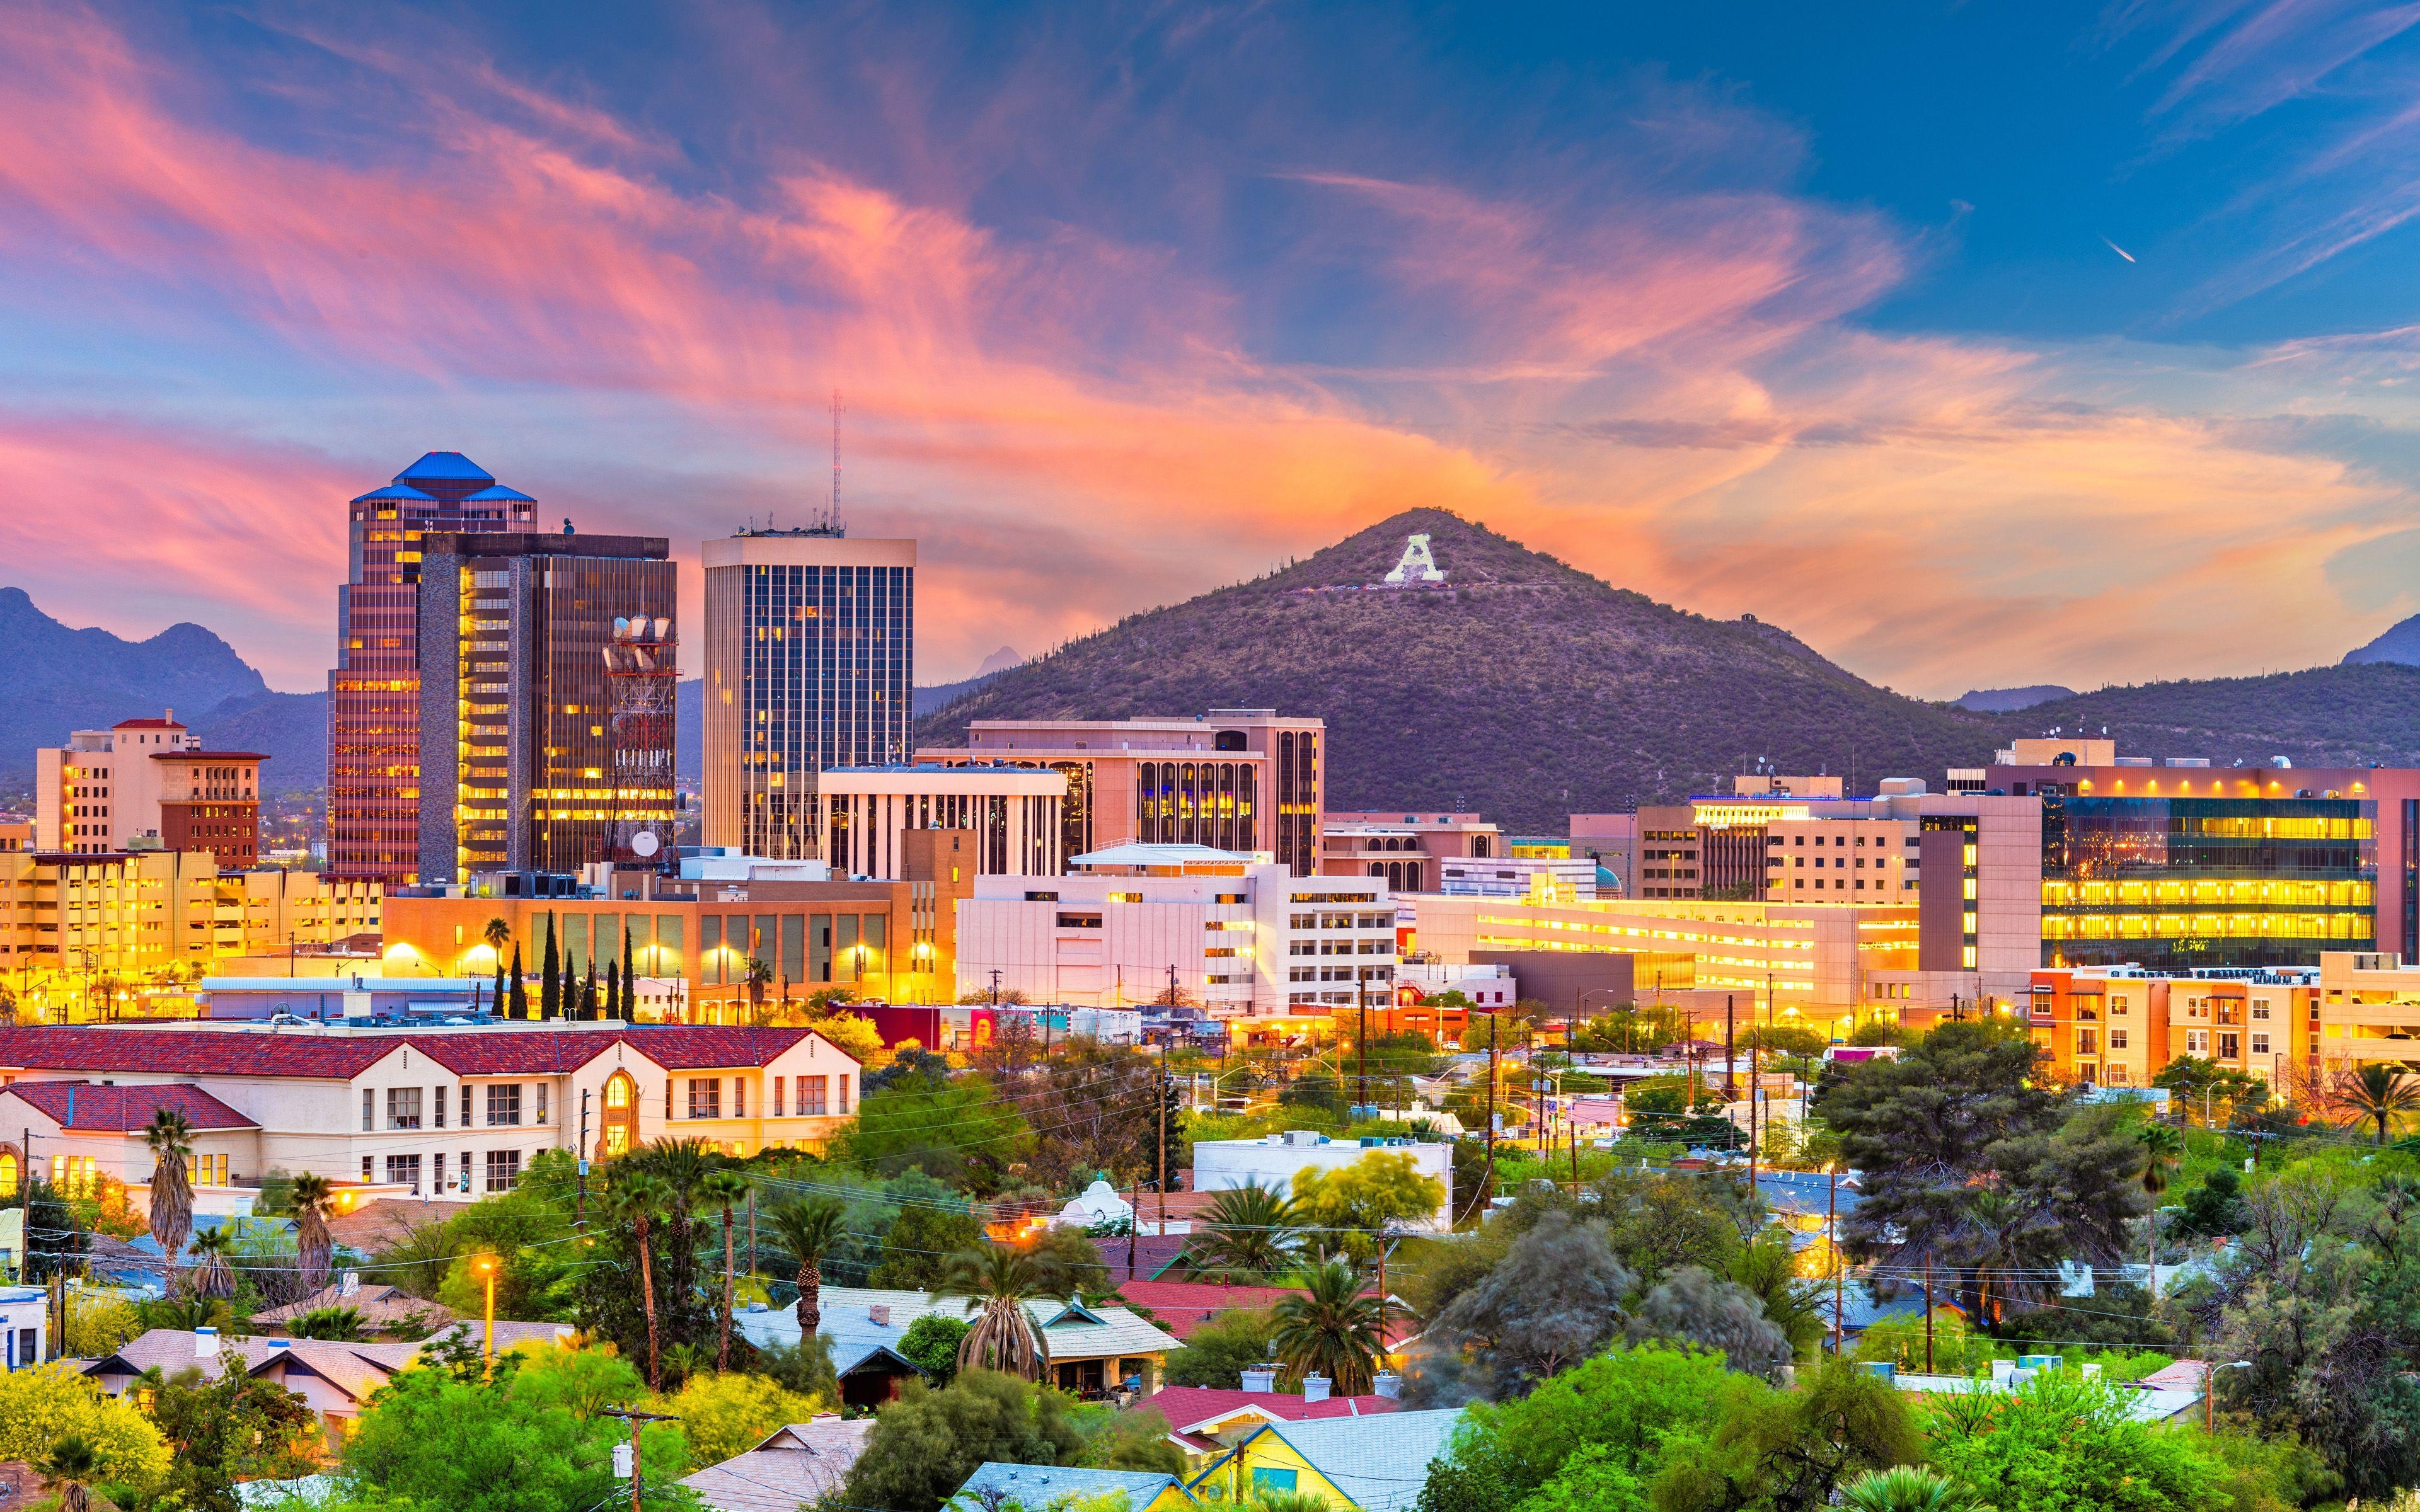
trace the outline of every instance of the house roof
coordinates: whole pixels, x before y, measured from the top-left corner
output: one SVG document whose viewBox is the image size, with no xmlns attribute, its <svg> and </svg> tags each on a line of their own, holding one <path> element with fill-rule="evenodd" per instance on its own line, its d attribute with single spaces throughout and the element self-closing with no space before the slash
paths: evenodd
<svg viewBox="0 0 2420 1512">
<path fill-rule="evenodd" d="M 1398 1512 L 1417 1503 L 1431 1462 L 1443 1451 L 1463 1416 L 1460 1408 L 1270 1424 L 1260 1432 L 1279 1436 L 1363 1512 Z"/>
<path fill-rule="evenodd" d="M 958 1495 L 993 1490 L 1036 1510 L 1068 1499 L 1123 1493 L 1135 1512 L 1139 1512 L 1171 1486 L 1186 1490 L 1176 1477 L 1161 1473 L 985 1462 L 963 1484 Z"/>
<path fill-rule="evenodd" d="M 611 1032 L 566 1028 L 520 1030 L 493 1029 L 445 1035 L 329 1036 L 265 1030 L 163 1030 L 56 1026 L 0 1027 L 0 1065 L 44 1071 L 119 1071 L 166 1074 L 350 1079 L 399 1047 L 409 1047 L 461 1076 L 565 1073 L 624 1043 L 670 1071 L 764 1065 L 815 1032 L 803 1027 L 684 1026 L 625 1026 Z"/>
<path fill-rule="evenodd" d="M 1227 1286 L 1202 1282 L 1132 1280 L 1119 1283 L 1116 1293 L 1131 1305 L 1148 1309 L 1156 1322 L 1181 1339 L 1187 1339 L 1200 1328 L 1227 1311 L 1268 1307 L 1286 1296 L 1304 1294 L 1295 1288 L 1257 1286 Z"/>
<path fill-rule="evenodd" d="M 1132 1408 L 1158 1409 L 1177 1432 L 1211 1432 L 1238 1414 L 1250 1412 L 1277 1420 L 1300 1421 L 1335 1417 L 1353 1417 L 1402 1411 L 1402 1403 L 1396 1398 L 1375 1396 L 1334 1397 L 1312 1403 L 1301 1396 L 1269 1392 L 1171 1386 L 1128 1405 Z"/>
<path fill-rule="evenodd" d="M 147 1128 L 158 1109 L 180 1111 L 195 1131 L 258 1128 L 254 1120 L 199 1088 L 184 1085 L 109 1086 L 66 1081 L 27 1081 L 7 1087 L 6 1091 L 55 1120 L 66 1130 L 132 1133 Z"/>
<path fill-rule="evenodd" d="M 717 1512 L 791 1512 L 839 1489 L 876 1424 L 871 1417 L 846 1421 L 835 1416 L 820 1416 L 811 1421 L 781 1427 L 749 1451 L 685 1477 L 682 1482 Z"/>
<path fill-rule="evenodd" d="M 823 1319 L 820 1334 L 832 1338 L 835 1370 L 845 1371 L 861 1364 L 875 1349 L 891 1350 L 915 1319 L 931 1313 L 965 1319 L 979 1304 L 962 1297 L 938 1298 L 923 1291 L 825 1287 L 818 1292 Z M 1043 1334 L 1049 1357 L 1060 1361 L 1160 1354 L 1180 1347 L 1181 1341 L 1123 1306 L 1085 1304 L 1085 1311 L 1100 1321 L 1076 1317 L 1054 1322 L 1069 1310 L 1063 1299 L 1037 1299 L 1026 1303 L 1027 1311 Z M 799 1330 L 793 1310 L 741 1314 L 741 1329 L 752 1344 L 796 1341 Z M 873 1311 L 887 1308 L 888 1322 L 874 1322 Z"/>
<path fill-rule="evenodd" d="M 390 1246 L 410 1237 L 414 1230 L 426 1225 L 442 1223 L 473 1206 L 473 1201 L 432 1198 L 380 1197 L 327 1220 L 326 1227 L 334 1242 L 365 1255 Z"/>
<path fill-rule="evenodd" d="M 1178 1259 L 1192 1238 L 1187 1234 L 1139 1236 L 1133 1239 L 1094 1237 L 1094 1245 L 1109 1270 L 1110 1280 L 1122 1289 L 1128 1280 L 1156 1278 Z M 1135 1257 L 1131 1267 L 1127 1264 L 1130 1249 Z"/>
<path fill-rule="evenodd" d="M 389 1285 L 362 1285 L 350 1295 L 346 1295 L 341 1282 L 332 1284 L 295 1303 L 253 1314 L 254 1323 L 290 1323 L 318 1309 L 349 1307 L 359 1312 L 365 1325 L 375 1329 L 399 1325 L 418 1317 L 433 1328 L 460 1320 L 458 1313 Z"/>
</svg>

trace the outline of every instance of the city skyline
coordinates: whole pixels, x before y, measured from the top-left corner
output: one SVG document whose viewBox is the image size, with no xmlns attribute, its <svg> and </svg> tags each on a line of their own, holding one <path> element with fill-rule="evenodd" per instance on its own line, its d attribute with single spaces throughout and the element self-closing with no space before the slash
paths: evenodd
<svg viewBox="0 0 2420 1512">
<path fill-rule="evenodd" d="M 32 507 L 0 523 L 10 579 L 54 613 L 139 637 L 182 618 L 217 629 L 282 689 L 319 682 L 349 500 L 424 450 L 463 450 L 595 532 L 667 535 L 698 606 L 697 543 L 762 518 L 801 525 L 825 502 L 831 388 L 845 389 L 843 497 L 854 529 L 921 542 L 926 680 L 961 676 L 1003 640 L 1026 652 L 1257 572 L 1411 505 L 1436 504 L 1687 609 L 1778 622 L 1861 677 L 1936 698 L 1981 686 L 2242 673 L 2330 662 L 2413 609 L 2412 295 L 2398 275 L 2414 233 L 2395 158 L 2419 127 L 2392 86 L 2412 59 L 2412 17 L 2346 6 L 2045 8 L 2016 17 L 1896 8 L 1699 30 L 1672 18 L 1501 28 L 1449 9 L 1403 23 L 1374 11 L 842 17 L 821 26 L 741 9 L 621 12 L 620 24 L 575 39 L 533 13 L 317 17 L 29 5 L 12 27 L 28 64 L 1 85 L 1 453 Z"/>
</svg>

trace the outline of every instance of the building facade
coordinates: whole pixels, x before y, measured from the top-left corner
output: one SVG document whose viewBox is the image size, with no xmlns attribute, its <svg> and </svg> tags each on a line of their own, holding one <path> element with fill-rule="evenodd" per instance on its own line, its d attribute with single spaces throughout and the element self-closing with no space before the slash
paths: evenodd
<svg viewBox="0 0 2420 1512">
<path fill-rule="evenodd" d="M 527 531 L 534 525 L 535 500 L 503 485 L 459 453 L 431 452 L 396 475 L 390 486 L 361 496 L 349 505 L 349 579 L 339 589 L 338 663 L 330 675 L 329 802 L 329 871 L 338 878 L 397 885 L 414 880 L 421 850 L 418 774 L 420 730 L 418 588 L 423 535 L 428 532 Z"/>
<path fill-rule="evenodd" d="M 2025 740 L 2015 743 L 1993 766 L 1953 774 L 1962 784 L 2040 800 L 2043 808 L 2041 965 L 2133 964 L 2180 973 L 2203 968 L 2310 966 L 2328 951 L 2415 953 L 2420 938 L 2420 770 L 2391 768 L 2211 767 L 2200 758 L 2122 758 L 2109 741 Z"/>
<path fill-rule="evenodd" d="M 1071 861 L 1069 875 L 1052 878 L 978 877 L 972 897 L 959 903 L 958 985 L 961 991 L 1015 990 L 1040 1003 L 1114 1007 L 1151 1003 L 1175 985 L 1182 999 L 1218 1016 L 1280 1016 L 1292 1008 L 1389 1001 L 1396 956 L 1394 900 L 1377 877 L 1297 877 L 1286 867 L 1205 847 L 1129 843 Z"/>
<path fill-rule="evenodd" d="M 632 838 L 645 832 L 668 842 L 675 817 L 672 721 L 616 721 L 627 679 L 617 671 L 616 652 L 628 652 L 633 622 L 646 625 L 649 645 L 670 656 L 670 628 L 676 615 L 676 574 L 664 537 L 576 536 L 567 526 L 563 532 L 424 533 L 419 575 L 418 878 L 439 886 L 489 871 L 567 873 L 595 861 L 628 858 Z"/>
<path fill-rule="evenodd" d="M 979 837 L 974 855 L 978 874 L 1048 876 L 1062 872 L 1062 809 L 1066 786 L 1063 775 L 1046 769 L 917 764 L 832 768 L 819 775 L 815 798 L 822 856 L 842 876 L 886 877 L 897 875 L 905 859 L 905 832 L 924 829 L 968 830 Z"/>
<path fill-rule="evenodd" d="M 833 527 L 789 531 L 751 531 L 702 543 L 705 580 L 703 843 L 774 859 L 817 857 L 823 838 L 816 798 L 818 774 L 834 767 L 898 764 L 908 760 L 913 713 L 915 547 L 913 540 L 849 539 Z"/>
<path fill-rule="evenodd" d="M 265 756 L 257 752 L 202 749 L 198 739 L 170 711 L 161 717 L 127 719 L 105 731 L 75 731 L 66 747 L 38 750 L 34 849 L 65 854 L 102 854 L 134 848 L 209 851 L 220 867 L 234 870 L 256 865 L 259 851 L 258 773 Z"/>
<path fill-rule="evenodd" d="M 1324 813 L 1322 817 L 1320 865 L 1321 874 L 1383 877 L 1391 892 L 1437 890 L 1445 862 L 1499 858 L 1510 854 L 1499 826 L 1475 813 L 1425 814 L 1369 811 Z"/>
<path fill-rule="evenodd" d="M 1325 726 L 1319 719 L 1285 718 L 1267 709 L 1217 709 L 1191 718 L 1140 718 L 1097 721 L 978 720 L 970 724 L 968 747 L 922 749 L 919 762 L 1039 767 L 1059 771 L 1066 779 L 1061 851 L 1070 857 L 1130 843 L 1200 845 L 1227 852 L 1264 852 L 1297 877 L 1321 871 L 1321 819 L 1325 790 Z"/>
<path fill-rule="evenodd" d="M 2091 1087 L 2148 1087 L 2159 1071 L 2181 1056 L 2253 1075 L 2290 1096 L 2298 1076 L 2311 1069 L 2322 1040 L 2320 968 L 2219 968 L 2188 976 L 2172 976 L 2134 967 L 2043 968 L 2033 975 L 2027 1023 L 2059 1079 Z"/>
</svg>

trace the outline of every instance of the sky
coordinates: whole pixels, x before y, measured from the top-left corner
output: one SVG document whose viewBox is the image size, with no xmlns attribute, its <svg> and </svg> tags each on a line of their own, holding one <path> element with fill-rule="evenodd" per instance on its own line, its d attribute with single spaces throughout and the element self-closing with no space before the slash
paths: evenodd
<svg viewBox="0 0 2420 1512">
<path fill-rule="evenodd" d="M 281 688 L 323 687 L 344 562 L 344 505 L 431 449 L 458 450 L 582 530 L 669 535 L 694 620 L 697 541 L 752 522 L 806 523 L 830 492 L 831 394 L 842 393 L 843 509 L 853 533 L 920 541 L 919 682 L 960 678 L 1003 643 L 1030 655 L 1126 614 L 1251 577 L 1409 506 L 1440 506 L 1684 609 L 1776 622 L 1862 677 L 1928 698 L 2038 681 L 2088 687 L 2326 664 L 2419 608 L 2420 5 L 2296 0 L 1688 6 L 1130 5 L 97 6 L 0 0 L 0 577 L 62 620 L 142 637 L 183 618 L 213 627 Z"/>
</svg>

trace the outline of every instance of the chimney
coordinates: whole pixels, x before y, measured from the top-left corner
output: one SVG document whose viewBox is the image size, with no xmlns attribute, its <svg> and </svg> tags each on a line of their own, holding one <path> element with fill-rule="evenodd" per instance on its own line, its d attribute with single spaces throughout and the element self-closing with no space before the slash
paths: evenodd
<svg viewBox="0 0 2420 1512">
<path fill-rule="evenodd" d="M 892 1309 L 889 1304 L 871 1304 L 868 1307 L 869 1320 L 876 1325 L 889 1326 L 892 1320 Z"/>
<path fill-rule="evenodd" d="M 218 1352 L 219 1339 L 218 1330 L 211 1326 L 205 1326 L 194 1330 L 194 1356 L 203 1359 L 215 1358 Z"/>
<path fill-rule="evenodd" d="M 1331 1382 L 1329 1378 L 1314 1373 L 1305 1377 L 1302 1381 L 1304 1401 L 1308 1404 L 1326 1401 L 1329 1397 Z"/>
<path fill-rule="evenodd" d="M 1390 1399 L 1400 1399 L 1402 1392 L 1402 1379 L 1399 1373 L 1391 1371 L 1379 1371 L 1373 1378 L 1373 1391 L 1375 1396 Z"/>
<path fill-rule="evenodd" d="M 1279 1366 L 1274 1364 L 1264 1364 L 1246 1368 L 1240 1372 L 1242 1389 L 1249 1392 L 1269 1393 L 1275 1391 L 1275 1381 Z"/>
</svg>

